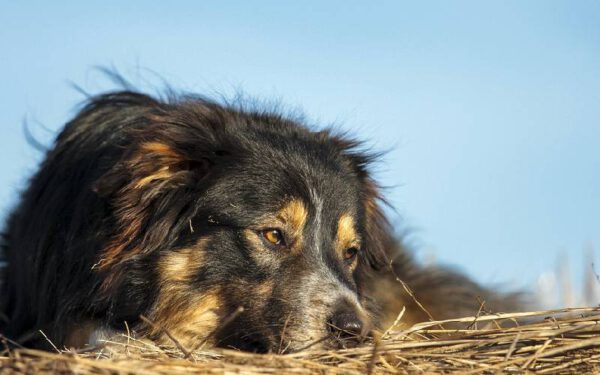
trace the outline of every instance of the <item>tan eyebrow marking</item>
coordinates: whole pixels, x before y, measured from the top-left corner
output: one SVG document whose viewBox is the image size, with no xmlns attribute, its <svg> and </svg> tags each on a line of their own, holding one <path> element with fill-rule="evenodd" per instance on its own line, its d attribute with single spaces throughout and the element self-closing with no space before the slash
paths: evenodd
<svg viewBox="0 0 600 375">
<path fill-rule="evenodd" d="M 287 225 L 291 228 L 293 232 L 289 233 L 296 239 L 300 239 L 307 220 L 308 214 L 307 210 L 303 202 L 297 199 L 293 199 L 283 206 L 281 210 L 279 211 L 277 216 L 283 223 Z"/>
<path fill-rule="evenodd" d="M 352 246 L 357 246 L 361 243 L 358 235 L 356 231 L 355 221 L 352 215 L 346 213 L 341 216 L 338 222 L 336 241 L 336 249 L 338 254 L 342 255 L 344 251 L 348 248 Z"/>
<path fill-rule="evenodd" d="M 304 203 L 299 199 L 291 199 L 289 202 L 285 203 L 281 209 L 277 213 L 276 218 L 284 224 L 284 229 L 288 238 L 291 239 L 291 243 L 287 244 L 291 246 L 292 250 L 299 251 L 302 249 L 303 243 L 303 233 L 308 217 L 308 211 Z"/>
</svg>

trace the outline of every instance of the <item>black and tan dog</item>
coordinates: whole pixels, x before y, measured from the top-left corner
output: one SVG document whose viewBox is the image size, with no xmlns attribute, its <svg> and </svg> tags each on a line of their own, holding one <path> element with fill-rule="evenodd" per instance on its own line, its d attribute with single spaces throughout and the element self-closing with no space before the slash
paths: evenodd
<svg viewBox="0 0 600 375">
<path fill-rule="evenodd" d="M 92 98 L 61 133 L 9 219 L 2 248 L 7 262 L 1 289 L 2 335 L 26 345 L 44 346 L 39 329 L 57 346 L 81 346 L 106 332 L 123 330 L 125 324 L 148 337 L 160 341 L 165 330 L 189 347 L 205 339 L 215 345 L 258 351 L 295 351 L 314 344 L 323 347 L 338 347 L 355 335 L 363 335 L 379 323 L 389 321 L 402 306 L 408 306 L 407 320 L 428 319 L 394 280 L 402 277 L 437 318 L 477 310 L 476 296 L 487 293 L 464 277 L 444 271 L 418 268 L 396 241 L 382 212 L 379 189 L 367 170 L 372 157 L 359 150 L 360 144 L 328 131 L 313 132 L 298 122 L 274 113 L 246 110 L 190 96 L 164 102 L 136 92 L 116 92 Z"/>
</svg>

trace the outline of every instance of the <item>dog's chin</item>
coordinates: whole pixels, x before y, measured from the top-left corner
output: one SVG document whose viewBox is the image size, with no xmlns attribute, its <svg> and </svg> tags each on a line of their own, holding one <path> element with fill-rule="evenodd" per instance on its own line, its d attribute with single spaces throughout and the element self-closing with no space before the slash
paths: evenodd
<svg viewBox="0 0 600 375">
<path fill-rule="evenodd" d="M 339 341 L 332 337 L 326 337 L 321 339 L 301 340 L 295 340 L 291 336 L 284 339 L 277 339 L 258 334 L 247 334 L 243 335 L 233 335 L 220 340 L 217 344 L 218 347 L 255 353 L 264 354 L 268 353 L 287 354 L 307 350 L 318 350 L 343 348 L 346 346 L 340 345 Z"/>
<path fill-rule="evenodd" d="M 274 352 L 271 344 L 259 338 L 255 338 L 253 339 L 245 339 L 229 345 L 227 345 L 228 348 L 233 349 L 254 353 L 263 354 Z"/>
<path fill-rule="evenodd" d="M 336 337 L 328 336 L 318 340 L 289 342 L 283 343 L 275 349 L 270 351 L 282 354 L 286 354 L 304 351 L 335 350 L 353 348 L 359 346 L 364 342 L 364 338 L 358 338 L 360 337 L 341 339 Z"/>
<path fill-rule="evenodd" d="M 258 335 L 249 336 L 227 339 L 219 342 L 217 346 L 224 348 L 260 354 L 274 353 L 279 354 L 287 354 L 302 351 L 304 350 L 332 348 L 332 346 L 327 345 L 323 342 L 317 342 L 291 341 L 283 340 L 278 343 Z"/>
<path fill-rule="evenodd" d="M 260 333 L 246 333 L 239 331 L 232 331 L 230 330 L 221 332 L 220 337 L 216 344 L 217 347 L 254 353 L 262 353 L 260 354 L 274 352 L 274 344 L 272 339 Z"/>
</svg>

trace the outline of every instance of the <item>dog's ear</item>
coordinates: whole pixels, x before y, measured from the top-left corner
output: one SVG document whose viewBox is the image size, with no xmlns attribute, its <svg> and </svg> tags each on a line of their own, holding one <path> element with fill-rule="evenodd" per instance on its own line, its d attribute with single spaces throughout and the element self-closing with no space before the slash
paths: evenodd
<svg viewBox="0 0 600 375">
<path fill-rule="evenodd" d="M 179 142 L 162 137 L 147 141 L 148 137 L 135 137 L 143 140 L 133 146 L 118 163 L 96 182 L 94 189 L 102 198 L 107 200 L 115 223 L 115 229 L 109 244 L 102 250 L 100 258 L 96 266 L 99 271 L 106 273 L 104 290 L 113 289 L 114 284 L 118 282 L 127 262 L 154 252 L 164 245 L 174 241 L 177 237 L 176 228 L 183 228 L 193 215 L 193 201 L 198 195 L 191 192 L 201 189 L 204 182 L 209 179 L 218 159 L 223 157 L 222 151 L 215 152 L 194 150 L 193 154 L 187 151 L 193 149 L 183 141 Z"/>
<path fill-rule="evenodd" d="M 394 242 L 394 238 L 393 231 L 389 222 L 382 209 L 382 204 L 387 204 L 380 192 L 380 189 L 374 180 L 367 176 L 363 181 L 362 203 L 364 207 L 366 239 L 365 243 L 366 255 L 366 261 L 371 268 L 378 270 L 390 265 L 389 253 Z"/>
<path fill-rule="evenodd" d="M 385 199 L 381 193 L 381 189 L 369 172 L 369 166 L 382 155 L 378 154 L 370 154 L 360 150 L 362 144 L 358 141 L 340 136 L 333 136 L 326 130 L 323 135 L 330 138 L 342 151 L 359 180 L 361 187 L 361 203 L 363 207 L 365 227 L 364 242 L 363 246 L 366 253 L 362 266 L 358 269 L 362 271 L 366 268 L 377 270 L 390 265 L 388 253 L 395 242 L 392 228 L 383 210 L 383 206 L 388 205 Z"/>
<path fill-rule="evenodd" d="M 209 155 L 192 156 L 188 155 L 174 144 L 160 140 L 140 142 L 128 152 L 121 161 L 114 166 L 96 182 L 93 188 L 95 192 L 104 197 L 118 197 L 124 193 L 136 191 L 140 192 L 151 190 L 155 195 L 177 186 L 203 179 L 209 173 L 214 162 Z"/>
</svg>

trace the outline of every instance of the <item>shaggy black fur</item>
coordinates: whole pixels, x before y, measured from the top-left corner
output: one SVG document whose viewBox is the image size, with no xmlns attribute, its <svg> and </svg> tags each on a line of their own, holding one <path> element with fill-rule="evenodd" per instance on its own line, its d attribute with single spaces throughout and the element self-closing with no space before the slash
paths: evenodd
<svg viewBox="0 0 600 375">
<path fill-rule="evenodd" d="M 125 322 L 138 331 L 158 340 L 161 334 L 139 320 L 142 314 L 192 343 L 212 333 L 214 344 L 258 351 L 297 350 L 330 334 L 327 345 L 338 345 L 342 335 L 364 333 L 379 320 L 369 295 L 384 301 L 390 315 L 397 312 L 393 301 L 408 305 L 420 319 L 420 310 L 395 282 L 396 275 L 414 281 L 416 291 L 441 318 L 466 304 L 477 310 L 475 295 L 488 293 L 457 274 L 417 268 L 394 238 L 380 207 L 379 190 L 367 171 L 372 157 L 358 150 L 358 143 L 327 131 L 312 132 L 299 122 L 274 113 L 246 110 L 190 96 L 164 102 L 136 92 L 116 92 L 94 97 L 62 131 L 7 222 L 2 247 L 7 263 L 0 298 L 0 333 L 27 346 L 46 346 L 38 331 L 42 329 L 56 345 L 81 345 L 98 329 L 122 330 Z M 240 305 L 246 309 L 230 325 L 221 326 Z M 281 244 L 270 241 L 274 229 L 282 236 Z M 383 293 L 378 280 L 390 283 Z M 452 291 L 465 289 L 466 293 L 452 295 Z"/>
</svg>

